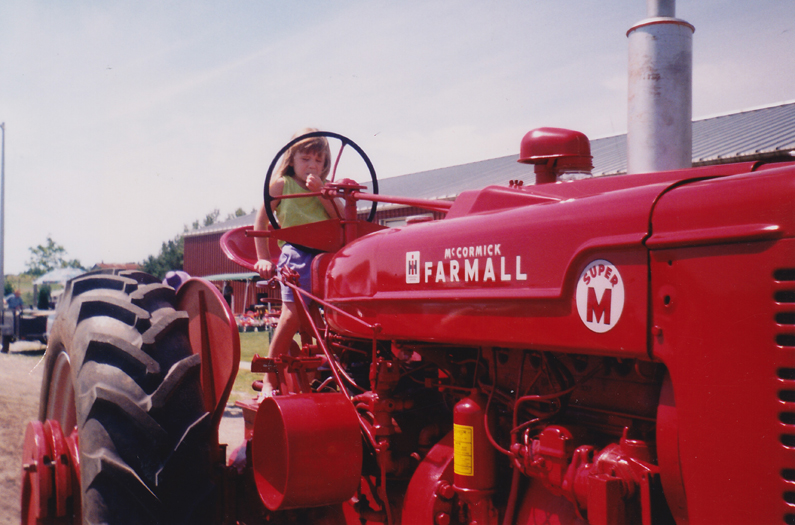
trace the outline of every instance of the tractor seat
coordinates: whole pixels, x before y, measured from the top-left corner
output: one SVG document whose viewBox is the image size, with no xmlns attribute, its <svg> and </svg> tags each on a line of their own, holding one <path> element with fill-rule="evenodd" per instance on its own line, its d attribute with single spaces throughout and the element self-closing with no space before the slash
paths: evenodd
<svg viewBox="0 0 795 525">
<path fill-rule="evenodd" d="M 257 261 L 257 257 L 255 243 L 255 238 L 247 236 L 245 232 L 253 230 L 253 226 L 244 226 L 226 232 L 220 239 L 220 244 L 223 251 L 229 259 L 241 266 L 251 271 L 255 271 L 255 265 Z M 276 239 L 268 238 L 271 257 L 275 265 L 278 260 L 280 249 Z"/>
</svg>

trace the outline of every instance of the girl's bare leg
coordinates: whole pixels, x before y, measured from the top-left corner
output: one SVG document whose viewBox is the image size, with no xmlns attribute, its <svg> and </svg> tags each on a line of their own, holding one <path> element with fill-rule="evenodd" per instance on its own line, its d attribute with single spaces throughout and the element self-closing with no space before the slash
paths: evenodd
<svg viewBox="0 0 795 525">
<path fill-rule="evenodd" d="M 288 352 L 292 343 L 294 337 L 299 328 L 300 322 L 296 304 L 293 302 L 283 302 L 280 318 L 270 344 L 268 358 L 276 358 Z M 263 386 L 258 399 L 260 399 L 271 396 L 273 390 L 279 387 L 277 378 L 275 374 L 269 372 L 263 379 Z"/>
</svg>

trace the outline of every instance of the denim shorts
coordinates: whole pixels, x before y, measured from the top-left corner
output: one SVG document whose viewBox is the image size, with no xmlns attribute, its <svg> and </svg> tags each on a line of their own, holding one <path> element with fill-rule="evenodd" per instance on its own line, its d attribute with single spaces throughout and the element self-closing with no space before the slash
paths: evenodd
<svg viewBox="0 0 795 525">
<path fill-rule="evenodd" d="M 286 242 L 281 249 L 281 254 L 277 263 L 277 272 L 280 274 L 282 268 L 286 266 L 299 274 L 299 286 L 301 289 L 311 293 L 311 264 L 316 254 L 308 253 Z M 283 302 L 295 302 L 293 290 L 281 282 L 281 297 Z M 311 301 L 305 296 L 305 301 L 307 304 Z"/>
</svg>

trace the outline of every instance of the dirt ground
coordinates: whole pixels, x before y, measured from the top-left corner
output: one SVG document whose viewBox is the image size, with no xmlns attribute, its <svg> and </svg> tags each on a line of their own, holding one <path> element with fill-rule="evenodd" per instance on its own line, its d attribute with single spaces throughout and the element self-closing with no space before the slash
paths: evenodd
<svg viewBox="0 0 795 525">
<path fill-rule="evenodd" d="M 12 344 L 10 354 L 0 354 L 0 525 L 18 525 L 20 521 L 21 457 L 25 430 L 27 422 L 37 417 L 42 375 L 44 347 L 36 343 L 17 342 Z M 241 410 L 231 406 L 226 409 L 221 425 L 219 435 L 221 443 L 228 443 L 230 450 L 243 442 L 243 419 Z"/>
<path fill-rule="evenodd" d="M 44 353 L 44 348 L 37 344 L 13 343 L 9 354 L 0 354 L 0 525 L 20 524 L 20 491 L 22 447 L 25 429 L 28 421 L 37 417 L 43 364 L 38 365 Z"/>
</svg>

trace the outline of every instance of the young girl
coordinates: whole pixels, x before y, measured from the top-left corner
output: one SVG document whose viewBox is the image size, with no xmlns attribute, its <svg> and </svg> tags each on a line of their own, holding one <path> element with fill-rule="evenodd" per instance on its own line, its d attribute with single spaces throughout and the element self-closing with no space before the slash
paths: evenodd
<svg viewBox="0 0 795 525">
<path fill-rule="evenodd" d="M 331 163 L 329 146 L 325 137 L 312 137 L 299 142 L 288 149 L 269 187 L 271 197 L 319 191 L 323 188 Z M 255 238 L 258 261 L 254 267 L 263 278 L 271 278 L 285 266 L 299 273 L 299 287 L 310 292 L 310 274 L 312 260 L 316 254 L 280 240 L 281 254 L 275 268 L 271 261 L 267 238 Z M 340 202 L 319 197 L 276 200 L 271 204 L 281 227 L 290 227 L 329 219 L 342 213 L 342 206 Z M 292 289 L 281 283 L 282 311 L 269 348 L 269 358 L 276 358 L 288 352 L 293 338 L 301 325 Z M 255 231 L 269 229 L 269 222 L 264 206 L 258 211 L 254 226 Z M 274 388 L 275 376 L 268 373 L 264 379 L 260 399 L 271 395 Z M 318 130 L 309 128 L 298 132 L 293 138 Z"/>
</svg>

